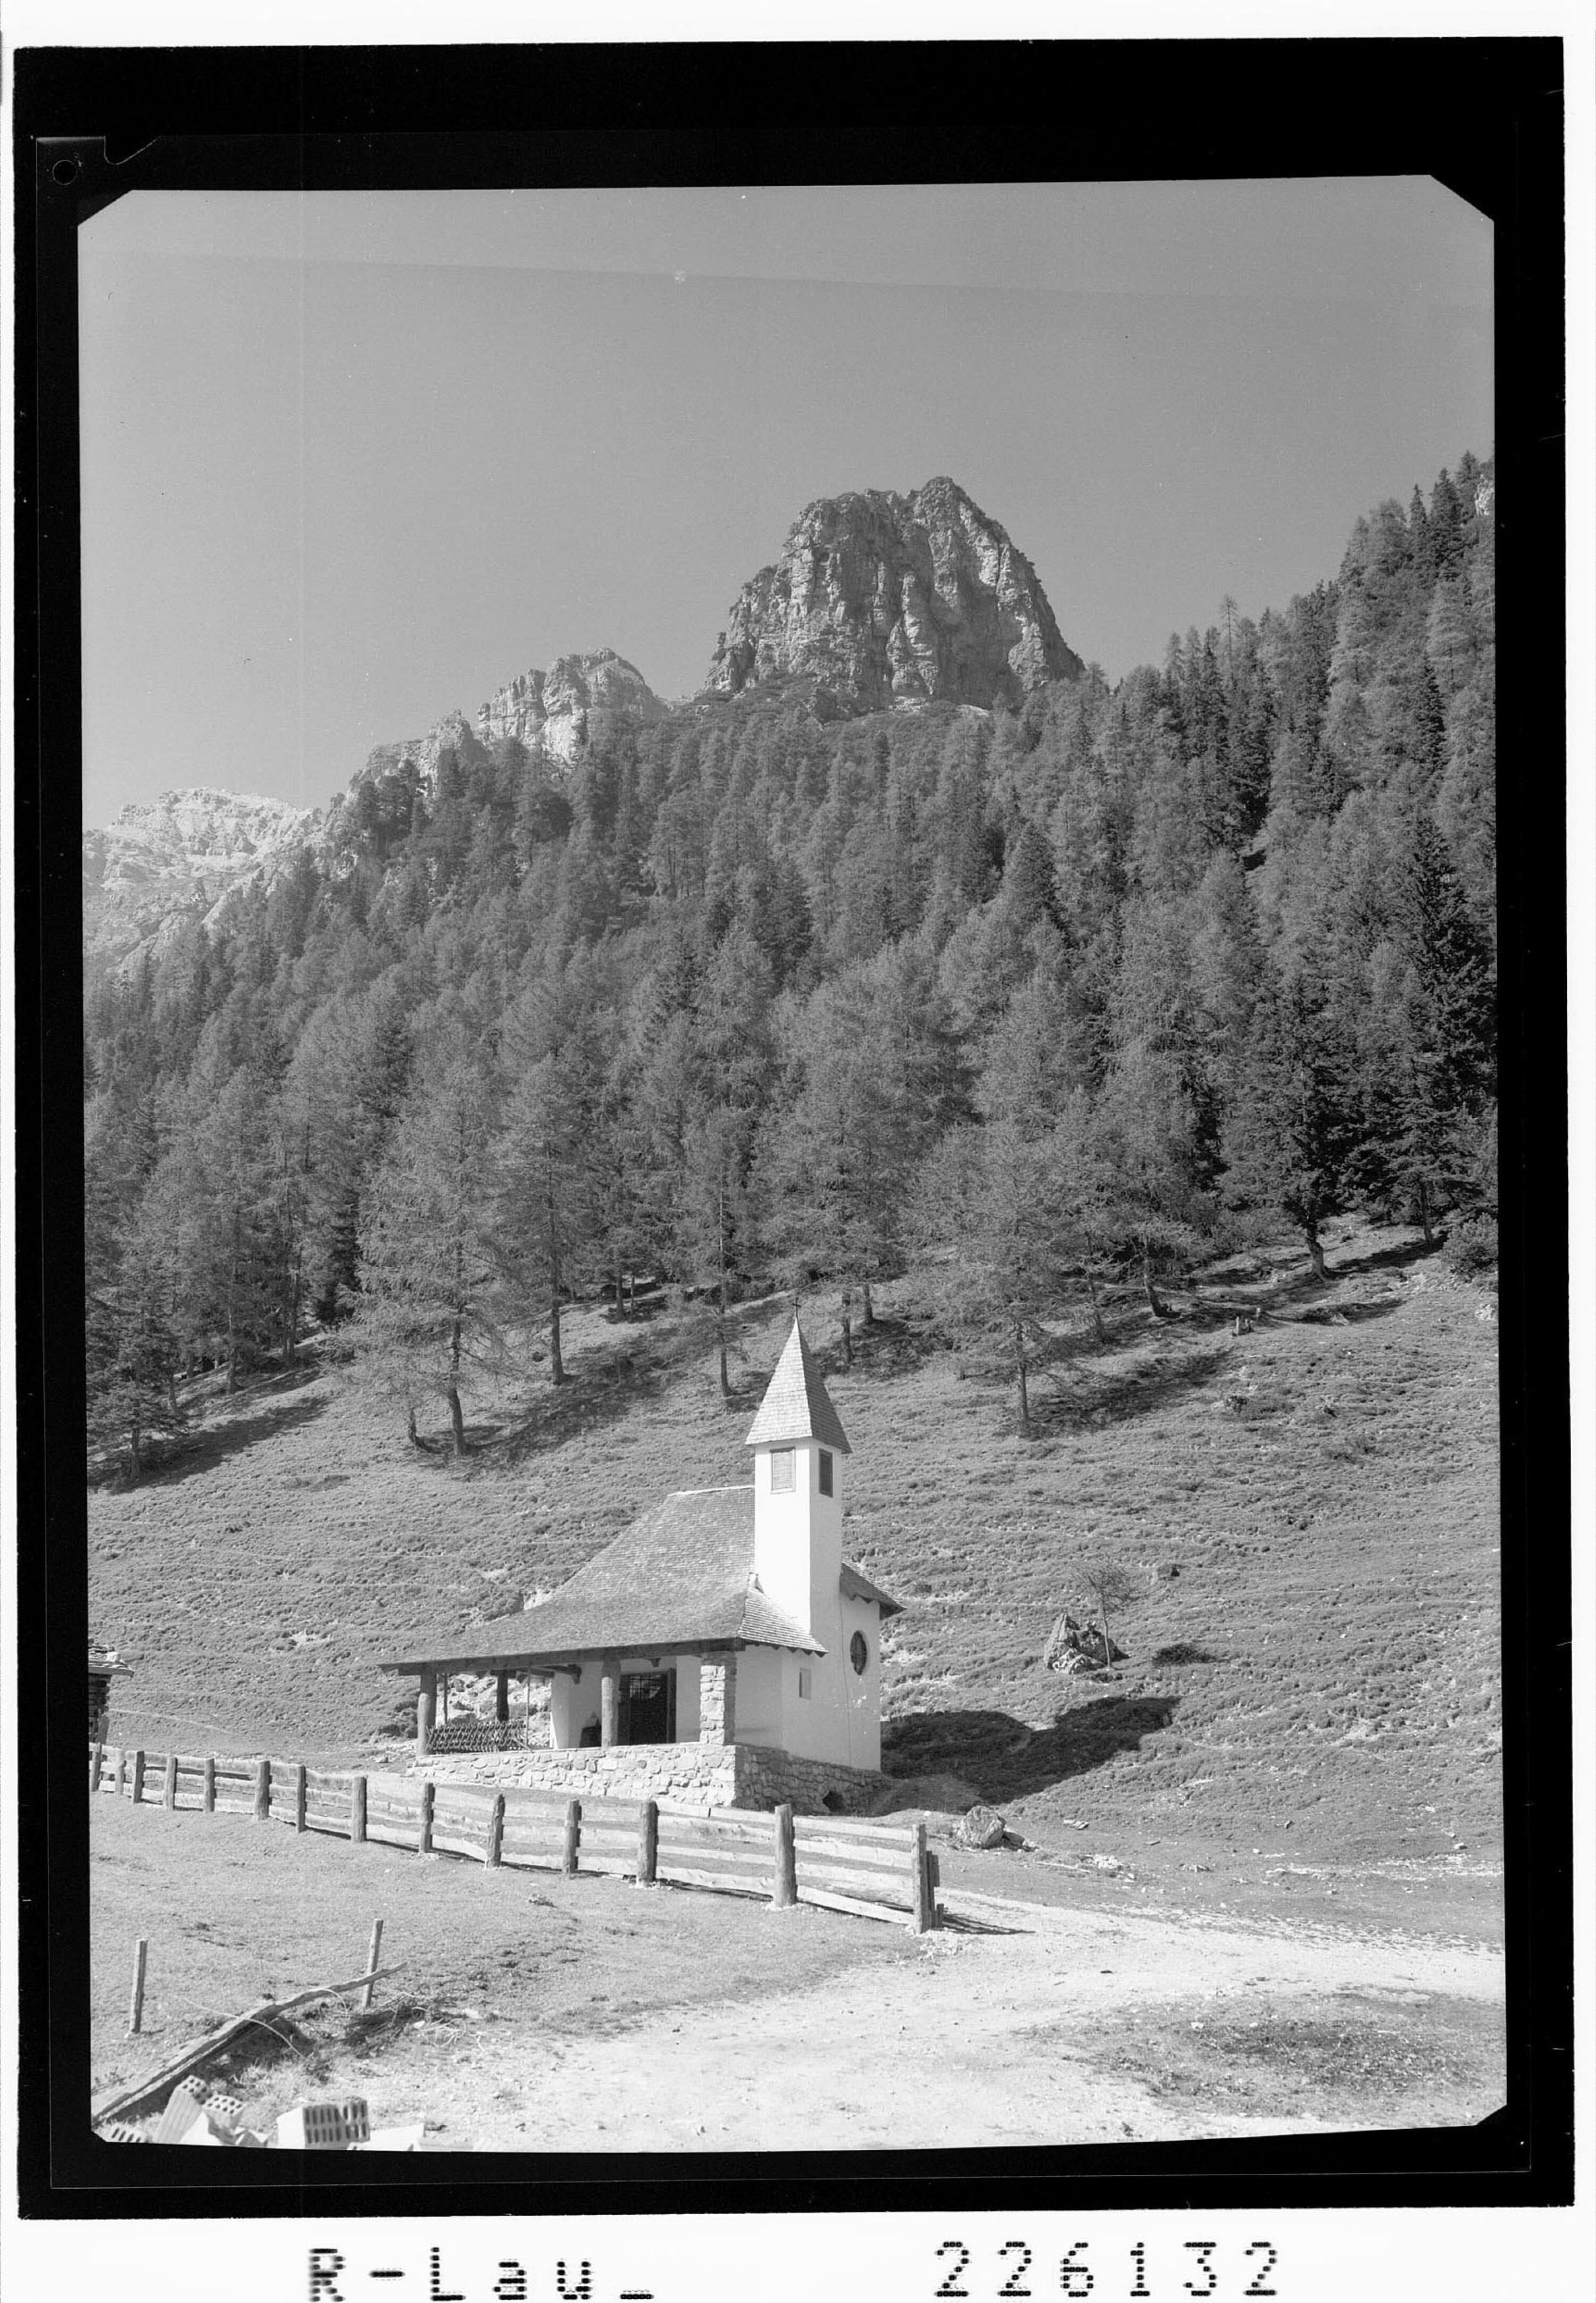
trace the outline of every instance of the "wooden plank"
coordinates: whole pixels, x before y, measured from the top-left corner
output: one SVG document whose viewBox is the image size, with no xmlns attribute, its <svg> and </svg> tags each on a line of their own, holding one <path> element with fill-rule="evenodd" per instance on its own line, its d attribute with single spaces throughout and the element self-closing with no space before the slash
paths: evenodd
<svg viewBox="0 0 1596 2303">
<path fill-rule="evenodd" d="M 668 1815 L 662 1810 L 660 1826 L 662 1835 L 675 1843 L 723 1846 L 742 1843 L 767 1849 L 773 1844 L 773 1822 L 770 1817 L 763 1818 L 757 1826 L 724 1822 L 717 1818 L 690 1818 L 678 1815 Z"/>
<path fill-rule="evenodd" d="M 798 1861 L 825 1862 L 836 1860 L 907 1874 L 914 1860 L 914 1848 L 875 1848 L 865 1843 L 829 1839 L 820 1840 L 798 1840 L 795 1842 Z"/>
<path fill-rule="evenodd" d="M 733 1874 L 771 1872 L 774 1860 L 773 1847 L 768 1840 L 764 1848 L 730 1848 L 723 1850 L 674 1844 L 662 1838 L 658 1850 L 657 1862 L 686 1863 L 723 1868 Z"/>
<path fill-rule="evenodd" d="M 366 1836 L 367 1780 L 364 1775 L 353 1775 L 350 1779 L 348 1833 L 352 1843 L 363 1843 Z"/>
<path fill-rule="evenodd" d="M 202 1808 L 205 1812 L 214 1812 L 215 1808 L 216 1768 L 214 1758 L 207 1757 L 205 1763 L 202 1788 Z"/>
<path fill-rule="evenodd" d="M 795 1817 L 795 1835 L 800 1843 L 806 1837 L 833 1836 L 867 1839 L 881 1844 L 912 1849 L 915 1843 L 914 1827 L 882 1825 L 866 1819 L 829 1816 L 799 1816 Z"/>
<path fill-rule="evenodd" d="M 112 1787 L 112 1795 L 120 1798 L 122 1793 L 125 1775 L 126 1755 L 124 1748 L 120 1746 L 115 1748 L 114 1775 Z"/>
<path fill-rule="evenodd" d="M 512 1824 L 507 1819 L 504 1829 L 503 1843 L 507 1848 L 512 1845 L 560 1848 L 563 1843 L 563 1819 L 560 1818 L 548 1825 Z"/>
<path fill-rule="evenodd" d="M 413 1826 L 396 1826 L 380 1818 L 368 1817 L 367 1837 L 369 1842 L 400 1847 L 409 1852 L 416 1852 L 416 1834 Z"/>
<path fill-rule="evenodd" d="M 885 1874 L 831 1864 L 820 1869 L 806 1866 L 802 1849 L 798 1852 L 797 1872 L 800 1893 L 806 1885 L 827 1889 L 858 1890 L 882 1902 L 896 1901 L 900 1894 L 906 1910 L 912 1905 L 913 1879 L 906 1875 L 896 1880 Z"/>
<path fill-rule="evenodd" d="M 562 1869 L 562 1853 L 558 1846 L 541 1850 L 511 1846 L 507 1841 L 502 1852 L 502 1861 L 506 1868 L 523 1869 L 558 1872 Z"/>
<path fill-rule="evenodd" d="M 147 1756 L 142 1750 L 135 1750 L 132 1759 L 132 1770 L 130 1797 L 133 1804 L 138 1804 L 142 1800 Z"/>
<path fill-rule="evenodd" d="M 451 1853 L 479 1861 L 483 1860 L 485 1851 L 481 1843 L 459 1835 L 446 1828 L 442 1830 L 435 1828 L 429 1852 Z"/>
<path fill-rule="evenodd" d="M 883 1921 L 907 1925 L 912 1922 L 912 1914 L 907 1911 L 806 1886 L 800 1883 L 798 1893 L 799 1902 Z"/>
<path fill-rule="evenodd" d="M 253 1810 L 254 1818 L 258 1821 L 269 1820 L 272 1783 L 272 1764 L 269 1759 L 262 1758 L 257 1763 Z"/>
<path fill-rule="evenodd" d="M 769 1871 L 762 1877 L 756 1874 L 735 1875 L 669 1863 L 662 1857 L 656 1868 L 656 1878 L 667 1882 L 696 1885 L 723 1893 L 768 1896 L 771 1885 Z"/>
<path fill-rule="evenodd" d="M 175 1808 L 178 1767 L 177 1758 L 175 1754 L 166 1756 L 164 1772 L 163 1796 L 163 1806 L 169 1810 Z"/>
<path fill-rule="evenodd" d="M 632 1877 L 635 1873 L 635 1852 L 626 1854 L 617 1853 L 590 1854 L 585 1835 L 578 1859 L 579 1873 L 620 1877 Z"/>
</svg>

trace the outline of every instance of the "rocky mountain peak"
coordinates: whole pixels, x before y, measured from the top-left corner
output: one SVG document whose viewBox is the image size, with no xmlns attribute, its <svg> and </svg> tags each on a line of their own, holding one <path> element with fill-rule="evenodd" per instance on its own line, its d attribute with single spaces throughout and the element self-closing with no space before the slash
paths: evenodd
<svg viewBox="0 0 1596 2303">
<path fill-rule="evenodd" d="M 705 683 L 707 691 L 730 696 L 770 679 L 806 677 L 840 710 L 864 712 L 941 700 L 981 706 L 1016 705 L 1048 679 L 1079 678 L 1084 666 L 1065 643 L 1030 562 L 953 478 L 938 475 L 913 492 L 856 491 L 811 502 L 795 522 L 779 559 L 751 578 L 733 603 Z"/>
<path fill-rule="evenodd" d="M 157 953 L 189 919 L 213 920 L 228 894 L 257 879 L 267 886 L 303 848 L 319 821 L 317 814 L 269 797 L 199 788 L 169 789 L 151 803 L 131 803 L 104 829 L 87 831 L 82 839 L 82 889 L 85 954 L 100 964 L 126 963 L 142 948 Z"/>
<path fill-rule="evenodd" d="M 562 655 L 545 671 L 534 669 L 520 675 L 495 692 L 477 713 L 477 732 L 483 742 L 514 736 L 534 753 L 568 763 L 578 754 L 587 737 L 589 713 L 595 711 L 623 713 L 642 724 L 654 724 L 665 716 L 667 706 L 651 689 L 635 666 L 608 647 L 592 653 Z"/>
</svg>

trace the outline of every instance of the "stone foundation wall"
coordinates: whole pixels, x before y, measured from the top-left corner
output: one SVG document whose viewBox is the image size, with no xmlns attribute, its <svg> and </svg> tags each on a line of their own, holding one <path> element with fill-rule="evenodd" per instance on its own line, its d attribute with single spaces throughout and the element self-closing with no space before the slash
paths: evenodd
<svg viewBox="0 0 1596 2303">
<path fill-rule="evenodd" d="M 720 1746 L 687 1743 L 428 1754 L 425 1761 L 411 1761 L 408 1773 L 440 1782 L 462 1781 L 556 1792 L 567 1796 L 651 1799 L 669 1803 L 770 1810 L 787 1801 L 801 1814 L 823 1813 L 829 1793 L 832 1812 L 858 1813 L 868 1810 L 888 1779 L 880 1774 L 796 1756 L 781 1750 L 747 1744 Z"/>
<path fill-rule="evenodd" d="M 495 1785 L 549 1791 L 579 1798 L 609 1796 L 709 1806 L 736 1805 L 734 1748 L 686 1743 L 525 1750 L 495 1753 L 429 1753 L 425 1761 L 413 1760 L 408 1773 L 435 1781 L 469 1781 Z"/>
<path fill-rule="evenodd" d="M 770 1810 L 789 1801 L 798 1814 L 815 1814 L 823 1812 L 862 1813 L 872 1808 L 889 1779 L 880 1773 L 795 1755 L 782 1750 L 746 1744 L 736 1746 L 735 1804 L 742 1808 Z"/>
</svg>

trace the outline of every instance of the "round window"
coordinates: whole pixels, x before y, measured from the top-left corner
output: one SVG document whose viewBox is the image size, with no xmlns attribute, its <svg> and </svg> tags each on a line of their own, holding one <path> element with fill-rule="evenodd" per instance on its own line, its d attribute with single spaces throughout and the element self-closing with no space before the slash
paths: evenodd
<svg viewBox="0 0 1596 2303">
<path fill-rule="evenodd" d="M 856 1631 L 852 1636 L 849 1648 L 849 1655 L 853 1669 L 857 1675 L 864 1675 L 868 1660 L 868 1650 L 866 1640 L 862 1632 Z"/>
</svg>

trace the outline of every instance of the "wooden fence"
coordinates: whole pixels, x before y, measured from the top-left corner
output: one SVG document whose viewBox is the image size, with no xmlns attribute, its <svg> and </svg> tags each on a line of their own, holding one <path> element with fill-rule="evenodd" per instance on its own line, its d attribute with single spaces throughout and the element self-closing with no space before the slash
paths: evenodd
<svg viewBox="0 0 1596 2303">
<path fill-rule="evenodd" d="M 577 1800 L 554 1792 L 314 1769 L 296 1761 L 185 1757 L 94 1744 L 89 1756 L 89 1791 L 182 1810 L 243 1813 L 295 1828 L 510 1867 L 612 1875 L 751 1896 L 782 1907 L 806 1902 L 926 1930 L 939 1925 L 937 1858 L 926 1846 L 925 1827 L 776 1811 L 680 1807 L 609 1796 Z"/>
</svg>

